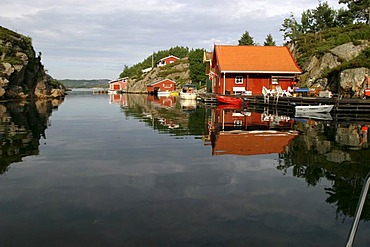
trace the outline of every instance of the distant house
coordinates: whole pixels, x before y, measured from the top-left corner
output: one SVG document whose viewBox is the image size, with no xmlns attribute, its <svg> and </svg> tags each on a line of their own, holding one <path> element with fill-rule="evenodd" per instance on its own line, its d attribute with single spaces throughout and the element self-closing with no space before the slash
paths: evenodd
<svg viewBox="0 0 370 247">
<path fill-rule="evenodd" d="M 159 79 L 161 80 L 157 80 L 147 85 L 147 91 L 149 94 L 168 95 L 175 90 L 175 82 L 169 79 Z"/>
<path fill-rule="evenodd" d="M 124 77 L 126 78 L 121 78 L 113 80 L 109 82 L 109 91 L 112 93 L 116 93 L 118 91 L 127 91 L 128 79 L 128 77 Z"/>
<path fill-rule="evenodd" d="M 262 94 L 262 88 L 273 89 L 279 85 L 284 91 L 291 87 L 297 75 L 303 73 L 297 64 L 292 55 L 287 47 L 279 46 L 239 46 L 215 45 L 213 53 L 205 54 L 203 59 L 207 69 L 206 73 L 212 81 L 212 92 L 218 94 L 238 94 L 246 92 L 251 93 L 254 95 Z M 212 54 L 212 58 L 208 57 Z"/>
<path fill-rule="evenodd" d="M 179 58 L 175 56 L 171 55 L 170 56 L 163 58 L 157 63 L 157 67 L 161 67 L 175 62 L 178 60 L 179 60 Z"/>
</svg>

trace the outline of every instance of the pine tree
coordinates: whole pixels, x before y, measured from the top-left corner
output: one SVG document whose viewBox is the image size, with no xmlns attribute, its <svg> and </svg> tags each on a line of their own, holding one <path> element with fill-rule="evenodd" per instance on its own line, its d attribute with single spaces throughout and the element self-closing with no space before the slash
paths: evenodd
<svg viewBox="0 0 370 247">
<path fill-rule="evenodd" d="M 241 37 L 239 41 L 238 39 L 239 45 L 240 46 L 244 46 L 253 45 L 251 46 L 255 45 L 253 38 L 253 36 L 252 38 L 247 30 Z"/>
<path fill-rule="evenodd" d="M 276 46 L 276 44 L 274 40 L 273 39 L 272 35 L 270 34 L 268 34 L 265 40 L 264 45 L 265 46 Z"/>
</svg>

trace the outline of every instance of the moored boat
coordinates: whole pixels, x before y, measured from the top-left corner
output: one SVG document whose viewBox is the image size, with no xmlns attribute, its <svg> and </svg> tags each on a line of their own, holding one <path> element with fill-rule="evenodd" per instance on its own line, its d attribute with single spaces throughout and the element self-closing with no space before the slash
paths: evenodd
<svg viewBox="0 0 370 247">
<path fill-rule="evenodd" d="M 218 101 L 218 102 L 222 104 L 227 104 L 240 105 L 242 104 L 242 100 L 243 99 L 234 97 L 222 95 L 218 95 L 216 96 Z"/>
<path fill-rule="evenodd" d="M 181 91 L 180 91 L 179 95 L 181 99 L 188 99 L 195 100 L 197 97 L 197 90 L 196 85 L 192 84 L 184 84 L 182 87 Z"/>
<path fill-rule="evenodd" d="M 306 106 L 295 106 L 295 113 L 301 114 L 306 113 L 328 113 L 333 109 L 334 105 L 310 105 Z"/>
<path fill-rule="evenodd" d="M 248 104 L 248 99 L 246 99 L 234 97 L 222 95 L 218 95 L 216 96 L 219 104 L 223 104 L 232 105 L 244 108 L 247 108 Z"/>
</svg>

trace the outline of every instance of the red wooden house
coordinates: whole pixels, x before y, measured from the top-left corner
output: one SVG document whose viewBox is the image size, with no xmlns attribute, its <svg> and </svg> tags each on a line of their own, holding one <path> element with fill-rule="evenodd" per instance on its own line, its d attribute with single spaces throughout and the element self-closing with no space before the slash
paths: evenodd
<svg viewBox="0 0 370 247">
<path fill-rule="evenodd" d="M 122 91 L 127 91 L 128 78 L 126 76 L 125 78 L 121 78 L 113 80 L 109 82 L 109 91 L 113 92 Z"/>
<path fill-rule="evenodd" d="M 217 94 L 239 94 L 248 91 L 254 95 L 262 94 L 262 89 L 264 85 L 267 89 L 274 89 L 279 86 L 286 91 L 288 87 L 292 87 L 296 76 L 302 72 L 287 47 L 279 46 L 239 46 L 215 45 L 212 58 L 204 61 L 209 69 L 208 73 L 212 82 L 212 91 Z"/>
<path fill-rule="evenodd" d="M 175 90 L 175 82 L 169 79 L 160 79 L 162 80 L 157 80 L 147 85 L 147 90 L 149 94 L 168 95 Z"/>
<path fill-rule="evenodd" d="M 166 65 L 176 62 L 178 59 L 179 61 L 179 58 L 175 56 L 171 55 L 170 56 L 163 58 L 157 63 L 157 67 L 165 66 Z"/>
</svg>

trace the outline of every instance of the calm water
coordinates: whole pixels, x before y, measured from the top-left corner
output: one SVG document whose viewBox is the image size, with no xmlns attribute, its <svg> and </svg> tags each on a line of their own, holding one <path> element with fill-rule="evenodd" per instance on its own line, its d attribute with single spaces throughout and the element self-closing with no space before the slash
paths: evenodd
<svg viewBox="0 0 370 247">
<path fill-rule="evenodd" d="M 207 108 L 177 101 L 173 99 L 157 100 L 141 95 L 124 95 L 115 99 L 107 95 L 94 95 L 90 92 L 81 91 L 70 93 L 63 102 L 31 102 L 0 105 L 1 174 L 0 181 L 0 246 L 345 246 L 350 230 L 364 180 L 370 169 L 370 151 L 366 144 L 358 146 L 361 139 L 357 123 L 324 122 L 284 117 L 275 122 L 274 114 Z M 245 141 L 250 136 L 223 136 L 219 133 L 231 129 L 263 130 L 272 129 L 291 134 L 284 148 L 275 135 L 261 137 L 260 141 Z M 368 198 L 353 246 L 370 246 L 370 211 Z M 272 120 L 266 125 L 266 118 Z"/>
</svg>

